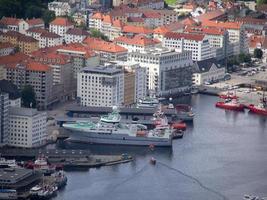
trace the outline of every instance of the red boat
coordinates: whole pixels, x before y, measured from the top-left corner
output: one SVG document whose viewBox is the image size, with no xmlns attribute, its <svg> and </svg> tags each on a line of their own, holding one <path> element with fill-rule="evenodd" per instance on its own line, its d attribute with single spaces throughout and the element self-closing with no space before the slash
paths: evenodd
<svg viewBox="0 0 267 200">
<path fill-rule="evenodd" d="M 261 103 L 256 106 L 252 104 L 248 106 L 248 108 L 250 111 L 251 112 L 258 114 L 267 116 L 267 99 L 263 97 L 261 101 Z"/>
<path fill-rule="evenodd" d="M 223 94 L 218 96 L 223 99 L 236 99 L 239 98 L 235 95 L 228 94 L 224 95 Z"/>
<path fill-rule="evenodd" d="M 181 130 L 185 131 L 183 130 L 186 130 L 186 124 L 183 122 L 177 122 L 173 124 L 172 125 L 173 129 Z"/>
<path fill-rule="evenodd" d="M 216 103 L 216 107 L 228 110 L 240 111 L 244 111 L 245 107 L 243 104 L 238 103 L 237 99 L 227 99 L 223 102 L 218 102 Z"/>
</svg>

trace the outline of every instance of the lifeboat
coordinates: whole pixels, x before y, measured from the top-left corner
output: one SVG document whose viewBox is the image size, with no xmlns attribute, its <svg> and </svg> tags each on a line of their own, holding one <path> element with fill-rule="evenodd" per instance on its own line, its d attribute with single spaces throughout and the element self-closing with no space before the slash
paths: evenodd
<svg viewBox="0 0 267 200">
<path fill-rule="evenodd" d="M 250 111 L 250 112 L 261 115 L 267 116 L 267 108 L 265 108 L 262 106 L 256 106 L 252 104 L 248 106 L 248 108 Z"/>
<path fill-rule="evenodd" d="M 183 122 L 178 122 L 173 124 L 172 125 L 173 129 L 181 130 L 185 131 L 183 130 L 186 130 L 186 124 Z"/>
<path fill-rule="evenodd" d="M 236 100 L 235 102 L 233 98 L 231 101 L 227 102 L 228 101 L 224 102 L 218 102 L 216 103 L 216 107 L 228 110 L 240 111 L 244 111 L 245 107 L 244 105 L 239 103 Z"/>
</svg>

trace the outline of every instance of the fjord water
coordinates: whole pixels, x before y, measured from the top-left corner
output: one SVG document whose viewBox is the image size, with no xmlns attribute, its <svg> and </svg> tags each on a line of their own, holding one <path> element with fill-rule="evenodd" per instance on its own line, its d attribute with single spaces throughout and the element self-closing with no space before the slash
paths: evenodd
<svg viewBox="0 0 267 200">
<path fill-rule="evenodd" d="M 172 151 L 165 149 L 156 149 L 152 152 L 147 148 L 114 148 L 103 146 L 95 146 L 91 147 L 86 144 L 70 144 L 66 146 L 69 148 L 88 148 L 93 152 L 105 154 L 120 153 L 128 153 L 134 156 L 135 160 L 129 163 L 84 171 L 73 171 L 67 172 L 68 178 L 68 184 L 64 190 L 58 193 L 56 199 L 61 200 L 87 200 L 91 199 L 98 200 L 151 200 L 172 200 L 176 199 L 183 200 L 197 200 L 242 199 L 244 194 L 252 194 L 260 196 L 267 196 L 267 118 L 245 112 L 239 112 L 227 111 L 220 109 L 216 109 L 214 105 L 218 97 L 198 95 L 191 98 L 191 103 L 196 114 L 195 116 L 194 123 L 190 125 L 186 131 L 183 139 L 173 141 L 173 146 Z M 158 164 L 154 165 L 149 164 L 150 157 L 156 158 Z"/>
</svg>

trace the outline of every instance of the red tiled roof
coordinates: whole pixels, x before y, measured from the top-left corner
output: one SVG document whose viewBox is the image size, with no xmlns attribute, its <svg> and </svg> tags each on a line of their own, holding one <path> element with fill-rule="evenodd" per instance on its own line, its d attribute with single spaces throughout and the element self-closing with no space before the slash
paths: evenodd
<svg viewBox="0 0 267 200">
<path fill-rule="evenodd" d="M 197 17 L 196 17 L 198 21 L 202 22 L 203 21 L 212 20 L 219 17 L 220 16 L 224 15 L 224 12 L 220 10 L 213 10 L 215 11 L 211 11 L 203 14 Z"/>
<path fill-rule="evenodd" d="M 87 31 L 80 28 L 71 28 L 73 29 L 69 29 L 66 33 L 67 34 L 75 35 L 79 35 L 88 36 L 89 34 Z"/>
<path fill-rule="evenodd" d="M 31 26 L 37 25 L 44 24 L 44 21 L 40 18 L 32 18 L 34 19 L 26 20 L 26 22 Z"/>
<path fill-rule="evenodd" d="M 184 29 L 185 25 L 180 22 L 174 22 L 172 23 L 171 23 L 167 25 L 161 26 L 153 30 L 154 34 L 157 34 L 164 35 L 168 32 L 172 32 L 173 30 L 173 32 Z"/>
<path fill-rule="evenodd" d="M 34 43 L 32 42 L 38 43 L 38 40 L 34 39 L 35 38 L 28 36 L 24 35 L 20 37 L 19 36 L 19 40 L 18 38 L 19 42 L 29 42 Z"/>
<path fill-rule="evenodd" d="M 192 33 L 201 33 L 211 35 L 224 35 L 226 31 L 224 28 L 216 27 L 209 27 L 193 26 L 188 26 L 185 28 L 185 32 Z"/>
<path fill-rule="evenodd" d="M 29 58 L 28 56 L 20 52 L 17 53 L 12 55 L 9 55 L 0 57 L 0 65 L 5 65 L 9 64 L 18 63 L 23 61 Z"/>
<path fill-rule="evenodd" d="M 160 41 L 154 39 L 150 39 L 142 35 L 137 35 L 133 37 L 128 37 L 122 36 L 115 39 L 114 41 L 117 42 L 133 45 L 146 46 L 150 45 L 154 45 L 160 43 Z"/>
<path fill-rule="evenodd" d="M 140 23 L 144 22 L 144 19 L 140 17 L 128 17 L 127 20 L 127 22 L 140 22 Z"/>
<path fill-rule="evenodd" d="M 68 18 L 61 17 L 57 17 L 57 18 L 50 23 L 50 24 L 60 26 L 71 26 L 74 24 L 67 19 Z"/>
<path fill-rule="evenodd" d="M 14 48 L 16 46 L 8 42 L 4 42 L 6 43 L 0 43 L 0 49 L 10 48 Z"/>
<path fill-rule="evenodd" d="M 156 12 L 146 11 L 143 13 L 143 17 L 146 18 L 159 18 L 162 16 L 160 14 Z"/>
<path fill-rule="evenodd" d="M 94 16 L 90 17 L 93 19 L 100 19 L 100 21 L 103 17 L 102 13 L 98 12 L 92 15 Z"/>
<path fill-rule="evenodd" d="M 116 43 L 108 42 L 107 42 L 103 40 L 96 38 L 87 37 L 83 42 L 85 44 L 87 44 L 90 49 L 97 51 L 101 51 L 105 52 L 114 53 L 127 52 L 127 48 L 126 50 L 125 48 L 115 44 Z"/>
<path fill-rule="evenodd" d="M 146 28 L 142 26 L 137 26 L 127 25 L 123 27 L 123 32 L 129 33 L 140 34 L 149 34 L 153 33 L 153 30 Z"/>
<path fill-rule="evenodd" d="M 51 69 L 48 65 L 44 64 L 43 64 L 39 62 L 28 60 L 29 61 L 25 63 L 27 67 L 27 70 L 36 71 L 41 71 L 46 72 L 51 70 Z"/>
<path fill-rule="evenodd" d="M 240 29 L 240 28 L 242 24 L 243 23 L 233 22 L 226 22 L 210 21 L 203 21 L 202 24 L 202 26 L 207 27 L 216 27 L 228 29 Z"/>
<path fill-rule="evenodd" d="M 40 37 L 51 38 L 60 38 L 61 36 L 55 33 L 51 32 L 50 32 L 46 31 L 48 32 L 43 32 L 40 36 Z"/>
<path fill-rule="evenodd" d="M 181 23 L 184 25 L 189 25 L 190 26 L 198 24 L 197 23 L 194 19 L 190 18 L 188 18 L 184 19 Z"/>
<path fill-rule="evenodd" d="M 46 32 L 47 32 L 47 30 L 40 28 L 39 28 L 34 27 L 29 29 L 25 32 L 41 33 L 39 34 Z"/>
<path fill-rule="evenodd" d="M 181 33 L 169 32 L 165 34 L 165 38 L 166 38 L 182 39 L 183 38 L 187 40 L 202 41 L 204 39 L 205 35 L 201 34 L 197 34 Z"/>
<path fill-rule="evenodd" d="M 94 57 L 95 55 L 95 53 L 87 46 L 80 43 L 69 43 L 71 44 L 63 45 L 59 46 L 57 49 L 57 51 L 63 50 L 72 51 L 83 52 L 85 57 L 87 58 Z"/>
<path fill-rule="evenodd" d="M 267 24 L 267 19 L 258 19 L 250 17 L 245 17 L 241 18 L 236 18 L 235 21 L 238 22 L 246 24 L 252 24 L 256 25 L 255 24 L 259 25 L 263 25 Z"/>
<path fill-rule="evenodd" d="M 117 27 L 122 29 L 123 27 L 123 23 L 119 20 L 114 20 L 112 24 L 114 27 Z"/>
<path fill-rule="evenodd" d="M 18 26 L 18 25 L 21 20 L 21 19 L 14 18 L 12 17 L 4 17 L 0 20 L 0 24 L 7 25 L 14 25 Z"/>
<path fill-rule="evenodd" d="M 112 19 L 110 15 L 103 15 L 102 21 L 106 23 L 112 23 Z"/>
</svg>

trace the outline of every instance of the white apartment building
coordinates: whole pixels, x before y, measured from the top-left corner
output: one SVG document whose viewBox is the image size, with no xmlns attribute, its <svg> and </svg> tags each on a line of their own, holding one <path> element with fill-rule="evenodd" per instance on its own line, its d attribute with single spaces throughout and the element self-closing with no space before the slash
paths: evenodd
<svg viewBox="0 0 267 200">
<path fill-rule="evenodd" d="M 88 36 L 89 36 L 89 33 L 85 30 L 78 28 L 72 28 L 74 29 L 69 29 L 66 33 L 64 37 L 64 39 L 67 44 L 72 43 L 82 43 L 84 39 Z"/>
<path fill-rule="evenodd" d="M 80 100 L 80 104 L 83 106 L 118 106 L 123 104 L 124 100 L 124 74 L 122 69 L 118 69 L 111 66 L 99 66 L 97 67 L 86 67 L 82 69 L 80 73 L 78 73 L 77 82 L 77 96 Z"/>
<path fill-rule="evenodd" d="M 196 85 L 202 85 L 206 82 L 210 82 L 212 81 L 225 79 L 224 78 L 226 74 L 226 68 L 216 63 L 216 59 L 215 58 L 211 58 L 211 59 L 204 60 L 195 62 L 193 66 L 194 66 L 194 72 L 192 78 L 193 84 Z"/>
<path fill-rule="evenodd" d="M 56 16 L 63 16 L 70 15 L 72 11 L 70 4 L 67 2 L 61 2 L 56 1 L 48 3 L 48 8 L 50 11 L 54 11 Z"/>
<path fill-rule="evenodd" d="M 55 33 L 51 32 L 44 32 L 40 35 L 39 46 L 40 48 L 51 47 L 61 45 L 63 44 L 63 38 L 59 35 Z"/>
<path fill-rule="evenodd" d="M 46 120 L 47 116 L 46 112 L 40 112 L 35 109 L 28 108 L 24 108 L 10 107 L 9 114 L 9 140 L 8 144 L 11 146 L 18 147 L 30 148 L 37 147 L 44 145 L 46 142 L 47 137 Z"/>
<path fill-rule="evenodd" d="M 184 50 L 193 52 L 192 53 L 192 60 L 194 61 L 198 61 L 207 59 L 213 57 L 213 53 L 211 50 L 209 42 L 205 35 L 201 34 L 193 34 L 183 33 L 169 32 L 165 34 L 165 35 L 162 42 L 163 46 L 168 48 L 171 49 L 176 49 L 179 51 L 184 51 Z"/>
<path fill-rule="evenodd" d="M 8 143 L 9 127 L 9 94 L 7 93 L 0 92 L 0 146 L 6 145 Z"/>
<path fill-rule="evenodd" d="M 132 52 L 128 54 L 128 61 L 130 62 L 139 63 L 141 67 L 146 68 L 147 78 L 147 89 L 152 90 L 156 92 L 160 95 L 168 95 L 177 93 L 182 92 L 187 90 L 191 87 L 192 71 L 192 55 L 190 51 L 177 52 L 174 50 L 169 50 L 165 48 L 152 48 L 145 51 L 137 52 Z"/>
<path fill-rule="evenodd" d="M 57 17 L 56 19 L 49 24 L 49 32 L 52 32 L 57 34 L 61 36 L 64 36 L 68 30 L 74 28 L 74 25 L 66 18 L 61 17 Z"/>
</svg>

